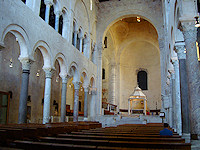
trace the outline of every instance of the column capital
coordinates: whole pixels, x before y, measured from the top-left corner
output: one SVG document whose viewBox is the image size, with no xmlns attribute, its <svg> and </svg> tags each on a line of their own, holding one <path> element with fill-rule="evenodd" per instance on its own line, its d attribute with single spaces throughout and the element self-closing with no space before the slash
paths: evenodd
<svg viewBox="0 0 200 150">
<path fill-rule="evenodd" d="M 69 78 L 71 78 L 71 76 L 67 75 L 62 75 L 64 74 L 60 75 L 60 76 L 62 79 L 62 83 L 64 83 L 64 84 L 68 82 Z"/>
<path fill-rule="evenodd" d="M 197 35 L 197 28 L 195 26 L 195 21 L 183 21 L 181 22 L 182 28 L 183 33 L 186 39 L 187 38 L 191 38 L 192 42 L 193 40 L 196 41 Z"/>
<path fill-rule="evenodd" d="M 84 36 L 80 31 L 78 34 L 78 36 L 81 40 L 85 37 Z"/>
<path fill-rule="evenodd" d="M 97 95 L 97 88 L 92 87 L 94 88 L 89 88 L 89 94 L 93 95 Z"/>
<path fill-rule="evenodd" d="M 55 71 L 54 69 L 50 68 L 43 68 L 44 72 L 45 72 L 46 78 L 52 78 L 52 76 Z"/>
<path fill-rule="evenodd" d="M 51 5 L 49 6 L 53 5 L 53 1 L 51 0 L 44 0 L 45 5 Z"/>
<path fill-rule="evenodd" d="M 81 83 L 82 82 L 76 81 L 72 81 L 73 85 L 74 83 L 74 88 L 75 90 L 79 90 Z"/>
<path fill-rule="evenodd" d="M 84 92 L 88 92 L 89 90 L 89 86 L 88 85 L 84 85 L 83 88 L 84 88 Z"/>
<path fill-rule="evenodd" d="M 57 16 L 58 16 L 62 15 L 62 11 L 58 10 L 53 12 L 55 13 L 54 14 Z"/>
<path fill-rule="evenodd" d="M 185 46 L 186 45 L 181 45 L 175 44 L 174 49 L 175 47 L 175 52 L 177 53 L 179 61 L 181 59 L 186 59 Z"/>
<path fill-rule="evenodd" d="M 34 61 L 29 58 L 19 58 L 19 59 L 22 64 L 22 69 L 25 70 L 30 70 L 31 66 L 31 65 Z"/>
</svg>

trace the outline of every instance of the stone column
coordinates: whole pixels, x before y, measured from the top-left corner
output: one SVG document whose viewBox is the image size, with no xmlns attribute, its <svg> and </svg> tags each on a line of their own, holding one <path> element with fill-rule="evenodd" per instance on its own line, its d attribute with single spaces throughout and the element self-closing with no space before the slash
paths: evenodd
<svg viewBox="0 0 200 150">
<path fill-rule="evenodd" d="M 53 73 L 53 70 L 49 68 L 50 69 L 44 69 L 46 77 L 45 78 L 45 85 L 44 100 L 43 115 L 43 124 L 49 123 L 50 121 L 50 108 L 51 92 L 51 81 Z"/>
<path fill-rule="evenodd" d="M 190 129 L 189 110 L 189 103 L 188 86 L 187 74 L 186 65 L 186 53 L 184 53 L 185 49 L 184 43 L 178 44 L 176 42 L 175 49 L 178 55 L 179 63 L 180 81 L 181 89 L 181 93 L 182 111 L 182 128 L 183 136 L 188 144 L 190 141 Z"/>
<path fill-rule="evenodd" d="M 90 56 L 91 49 L 90 45 L 91 47 L 90 40 L 89 34 L 84 40 L 84 49 L 83 50 L 84 56 L 88 58 L 89 60 Z"/>
<path fill-rule="evenodd" d="M 72 10 L 74 9 L 70 9 L 70 12 L 69 10 L 67 17 L 68 15 L 68 21 L 66 29 L 67 27 L 67 41 L 70 43 L 72 43 L 72 39 L 73 27 L 73 20 L 74 16 L 73 18 L 74 15 Z"/>
<path fill-rule="evenodd" d="M 74 47 L 77 47 L 77 41 L 78 31 L 74 31 Z"/>
<path fill-rule="evenodd" d="M 59 29 L 59 18 L 61 13 L 62 12 L 59 11 L 55 12 L 55 29 L 58 33 Z"/>
<path fill-rule="evenodd" d="M 74 94 L 74 102 L 73 117 L 73 121 L 76 122 L 78 121 L 78 115 L 79 101 L 79 90 L 81 82 L 75 81 L 74 83 L 73 81 L 75 93 Z"/>
<path fill-rule="evenodd" d="M 94 121 L 95 119 L 96 113 L 96 109 L 95 111 L 96 107 L 96 100 L 95 102 L 96 95 L 96 91 L 93 90 L 93 88 L 90 92 L 91 96 L 90 109 L 90 120 Z"/>
<path fill-rule="evenodd" d="M 103 49 L 101 41 L 98 45 L 99 46 L 95 45 L 94 52 L 94 62 L 97 66 L 97 80 L 96 78 L 97 84 L 97 88 L 96 103 L 97 108 L 96 109 L 96 115 L 101 115 L 102 111 L 102 51 Z"/>
<path fill-rule="evenodd" d="M 195 28 L 195 21 L 190 22 L 186 22 L 182 21 L 181 23 L 183 28 L 183 33 L 185 41 L 186 53 L 186 63 L 188 79 L 188 84 L 189 98 L 189 102 L 191 106 L 191 110 L 190 112 L 191 116 L 190 121 L 191 119 L 191 134 L 200 136 L 200 127 L 199 129 L 200 123 L 200 118 L 199 114 L 200 110 L 200 105 L 199 101 L 200 95 L 200 75 L 199 64 L 197 56 L 196 42 L 197 38 L 197 28 Z"/>
<path fill-rule="evenodd" d="M 176 96 L 175 92 L 176 94 L 175 87 L 175 77 L 174 70 L 171 74 L 172 78 L 171 76 L 172 80 L 171 78 L 172 84 L 172 111 L 173 109 L 172 114 L 173 118 L 172 127 L 175 131 L 176 132 L 177 127 L 176 126 L 177 122 L 176 117 Z"/>
<path fill-rule="evenodd" d="M 20 95 L 19 106 L 18 123 L 20 124 L 27 123 L 27 104 L 28 92 L 29 78 L 31 62 L 29 59 L 19 59 L 22 64 L 22 73 L 21 88 Z"/>
<path fill-rule="evenodd" d="M 62 35 L 65 39 L 69 39 L 67 38 L 71 37 L 69 33 L 68 34 L 69 30 L 68 32 L 70 25 L 70 24 L 67 14 L 64 14 L 63 17 L 63 22 Z"/>
<path fill-rule="evenodd" d="M 88 116 L 88 88 L 90 87 L 86 86 L 84 88 L 84 117 L 87 118 Z"/>
<path fill-rule="evenodd" d="M 97 92 L 98 90 L 97 95 L 97 102 L 96 106 L 97 106 L 96 110 L 96 114 L 99 115 L 101 115 L 102 111 L 101 107 L 102 109 L 102 53 L 103 47 L 102 49 L 102 44 L 101 42 L 97 45 L 99 46 L 94 47 L 97 49 L 95 51 L 97 56 L 96 56 L 97 72 Z"/>
<path fill-rule="evenodd" d="M 116 74 L 116 67 L 115 63 L 111 63 L 110 65 L 109 80 L 110 84 L 109 85 L 110 92 L 109 93 L 109 103 L 114 104 L 115 104 L 115 91 L 116 77 L 115 72 Z"/>
<path fill-rule="evenodd" d="M 178 58 L 172 58 L 172 62 L 174 66 L 175 74 L 175 89 L 176 93 L 175 91 L 176 103 L 175 102 L 176 109 L 176 113 L 177 127 L 177 131 L 181 136 L 182 134 L 182 125 L 181 110 L 181 105 L 180 90 L 180 82 L 179 75 L 180 77 L 179 71 L 179 67 Z"/>
<path fill-rule="evenodd" d="M 146 115 L 147 102 L 146 98 L 144 101 L 144 115 Z"/>
<path fill-rule="evenodd" d="M 61 76 L 62 80 L 62 85 L 61 100 L 61 122 L 65 122 L 66 114 L 66 99 L 67 85 L 68 78 L 65 76 Z"/>
<path fill-rule="evenodd" d="M 51 5 L 52 5 L 50 1 L 48 0 L 46 0 L 44 1 L 46 6 L 45 13 L 45 21 L 48 25 L 49 24 L 49 20 L 50 10 Z"/>
<path fill-rule="evenodd" d="M 170 92 L 169 97 L 169 126 L 172 127 L 173 127 L 173 90 L 174 92 L 173 86 L 173 82 L 172 81 L 174 80 L 174 76 L 172 79 L 172 74 L 174 74 L 174 70 L 172 69 L 169 70 L 171 78 L 170 79 L 170 86 L 169 84 L 170 88 L 170 90 L 169 94 Z"/>
<path fill-rule="evenodd" d="M 79 51 L 82 52 L 83 52 L 83 36 L 78 37 L 80 38 L 80 42 L 79 45 L 80 43 L 79 47 Z"/>
<path fill-rule="evenodd" d="M 128 99 L 128 115 L 132 114 L 131 113 L 131 108 L 130 103 L 130 99 Z"/>
</svg>

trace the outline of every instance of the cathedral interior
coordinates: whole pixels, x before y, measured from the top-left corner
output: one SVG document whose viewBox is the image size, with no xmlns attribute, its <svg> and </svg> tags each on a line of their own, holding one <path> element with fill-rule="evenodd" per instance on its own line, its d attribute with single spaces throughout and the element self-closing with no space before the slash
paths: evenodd
<svg viewBox="0 0 200 150">
<path fill-rule="evenodd" d="M 114 132 L 123 130 L 127 132 L 138 131 L 150 132 L 147 127 L 157 131 L 166 123 L 176 136 L 180 136 L 184 141 L 182 146 L 172 147 L 166 145 L 166 149 L 199 149 L 200 131 L 200 55 L 198 43 L 200 43 L 199 19 L 200 7 L 200 0 L 13 0 L 0 0 L 0 134 L 5 140 L 0 140 L 0 146 L 8 146 L 9 134 L 19 134 L 15 129 L 27 131 L 23 128 L 41 128 L 50 134 L 44 136 L 54 135 L 61 136 L 58 132 L 44 129 L 45 125 L 49 128 L 67 128 L 69 132 L 87 128 L 91 133 L 93 128 L 103 128 L 97 131 L 106 133 L 106 128 Z M 11 136 L 12 143 L 22 149 L 37 149 L 38 145 L 24 148 L 21 142 L 12 142 L 21 139 L 16 136 Z M 142 147 L 137 142 L 133 145 L 128 148 L 153 148 L 164 149 L 165 146 L 151 147 L 147 143 L 146 147 Z M 109 149 L 109 147 L 85 147 L 85 149 Z M 45 149 L 45 145 L 41 145 L 41 149 Z M 39 136 L 43 134 L 37 130 Z M 49 146 L 48 149 L 57 149 Z M 117 148 L 112 145 L 110 149 Z"/>
</svg>

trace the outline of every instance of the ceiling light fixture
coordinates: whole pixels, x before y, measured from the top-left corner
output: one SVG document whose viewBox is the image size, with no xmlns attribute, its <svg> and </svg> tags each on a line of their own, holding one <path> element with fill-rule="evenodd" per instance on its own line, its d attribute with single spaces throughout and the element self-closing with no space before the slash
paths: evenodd
<svg viewBox="0 0 200 150">
<path fill-rule="evenodd" d="M 137 22 L 140 23 L 141 19 L 140 21 L 140 17 L 137 17 Z"/>
</svg>

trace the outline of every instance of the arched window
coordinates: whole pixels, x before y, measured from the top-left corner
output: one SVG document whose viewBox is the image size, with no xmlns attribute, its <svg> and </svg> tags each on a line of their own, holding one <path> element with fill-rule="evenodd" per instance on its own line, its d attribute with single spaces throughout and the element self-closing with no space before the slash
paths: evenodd
<svg viewBox="0 0 200 150">
<path fill-rule="evenodd" d="M 76 46 L 75 45 L 75 33 L 76 35 L 75 31 L 75 27 L 76 25 L 74 20 L 73 22 L 73 26 L 72 39 L 72 45 Z"/>
<path fill-rule="evenodd" d="M 63 17 L 62 14 L 59 18 L 59 31 L 58 31 L 62 36 L 63 23 Z"/>
<path fill-rule="evenodd" d="M 55 17 L 53 4 L 50 8 L 50 14 L 49 21 L 49 25 L 54 28 L 55 28 Z"/>
<path fill-rule="evenodd" d="M 102 79 L 105 79 L 105 69 L 103 67 L 102 72 Z"/>
<path fill-rule="evenodd" d="M 139 71 L 137 75 L 137 79 L 138 85 L 142 90 L 148 90 L 147 79 L 147 72 L 145 71 Z"/>
<path fill-rule="evenodd" d="M 44 0 L 41 0 L 40 14 L 40 17 L 44 20 L 45 20 L 45 16 L 46 4 L 45 6 Z"/>
</svg>

